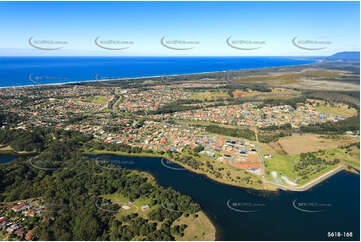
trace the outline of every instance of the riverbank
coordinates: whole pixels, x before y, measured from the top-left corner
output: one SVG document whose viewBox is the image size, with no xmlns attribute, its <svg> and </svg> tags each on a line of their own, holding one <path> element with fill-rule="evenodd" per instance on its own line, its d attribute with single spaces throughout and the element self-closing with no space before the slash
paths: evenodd
<svg viewBox="0 0 361 242">
<path fill-rule="evenodd" d="M 268 181 L 267 182 L 283 190 L 290 191 L 297 191 L 299 192 L 306 191 L 319 184 L 327 179 L 332 176 L 345 169 L 343 165 L 340 165 L 328 172 L 323 174 L 315 179 L 305 184 L 298 187 L 287 186 L 280 184 Z"/>
<path fill-rule="evenodd" d="M 181 237 L 177 235 L 175 237 L 176 241 L 215 241 L 216 239 L 216 229 L 214 225 L 213 225 L 211 221 L 203 211 L 201 211 L 196 214 L 196 217 L 192 215 L 187 217 L 183 216 L 175 220 L 172 225 L 173 226 L 184 224 L 186 224 L 190 227 L 185 228 L 184 235 L 185 236 Z"/>
<path fill-rule="evenodd" d="M 7 145 L 0 145 L 0 155 L 15 155 L 13 156 L 29 155 L 36 154 L 36 152 L 35 152 L 19 151 L 21 152 L 16 151 L 11 147 Z"/>
<path fill-rule="evenodd" d="M 333 214 L 343 214 L 345 211 L 350 212 L 357 208 L 357 185 L 359 185 L 359 176 L 349 174 L 343 171 L 336 174 L 330 178 L 320 186 L 316 186 L 308 191 L 300 193 L 279 191 L 275 193 L 271 193 L 260 191 L 254 191 L 250 189 L 242 189 L 238 187 L 221 184 L 212 180 L 205 176 L 196 175 L 187 170 L 174 170 L 164 167 L 158 158 L 124 157 L 115 155 L 105 158 L 115 165 L 118 164 L 126 169 L 143 171 L 148 172 L 156 178 L 156 183 L 166 188 L 170 187 L 175 190 L 188 195 L 196 202 L 201 205 L 202 211 L 206 213 L 216 228 L 216 240 L 264 240 L 273 236 L 268 231 L 277 231 L 278 225 L 287 219 L 294 219 L 297 226 L 286 224 L 288 234 L 283 234 L 283 238 L 304 239 L 311 237 L 303 233 L 301 228 L 303 214 L 292 206 L 292 202 L 296 199 L 303 202 L 310 202 L 319 201 L 332 203 L 333 206 L 344 210 L 333 209 L 331 213 L 323 213 L 315 218 L 321 224 L 325 220 L 342 225 L 341 221 L 335 219 Z M 322 237 L 329 227 L 325 226 L 321 226 L 322 231 L 310 225 L 306 225 L 307 229 L 311 232 L 313 237 L 318 236 L 317 239 L 322 240 Z M 252 213 L 243 213 L 241 210 L 256 209 L 260 211 Z M 274 223 L 262 223 L 263 220 L 270 217 L 274 219 Z M 235 210 L 230 209 L 227 205 L 229 200 L 231 205 Z M 335 191 L 345 196 L 334 196 Z M 170 166 L 178 168 L 175 164 L 166 163 Z M 353 199 L 354 203 L 350 204 L 350 195 Z M 349 229 L 351 223 L 347 223 Z M 243 233 L 239 233 L 241 227 Z"/>
<path fill-rule="evenodd" d="M 184 231 L 182 237 L 178 234 L 171 234 L 175 237 L 176 241 L 216 241 L 216 228 L 205 212 L 202 210 L 194 214 L 185 213 L 171 224 L 171 227 L 181 226 L 182 224 L 186 224 L 187 226 Z M 126 197 L 119 193 L 114 193 L 112 194 L 103 195 L 100 197 L 108 199 L 122 207 L 125 205 L 131 207 L 129 210 L 125 209 L 120 209 L 119 212 L 115 214 L 116 219 L 117 218 L 134 213 L 138 213 L 142 218 L 149 219 L 148 217 L 151 212 L 159 207 L 159 205 L 152 206 L 148 209 L 144 211 L 140 208 L 151 201 L 147 199 L 134 199 L 131 205 L 129 203 L 129 198 Z M 156 178 L 150 173 L 145 171 L 139 171 L 135 169 L 132 171 L 142 176 L 155 185 L 157 184 Z M 136 157 L 145 157 L 143 156 L 133 156 Z"/>
<path fill-rule="evenodd" d="M 357 226 L 357 216 L 352 216 L 346 221 L 338 219 L 346 213 L 351 214 L 357 212 L 359 208 L 359 176 L 346 174 L 346 172 L 340 172 L 328 180 L 324 185 L 315 187 L 306 193 L 307 197 L 304 197 L 299 193 L 281 191 L 270 196 L 264 196 L 264 192 L 251 192 L 246 189 L 240 189 L 236 187 L 216 183 L 204 176 L 198 176 L 186 171 L 177 172 L 163 167 L 159 160 L 137 157 L 125 159 L 121 157 L 114 158 L 114 162 L 128 160 L 126 167 L 137 172 L 137 168 L 154 176 L 158 185 L 165 187 L 170 187 L 179 192 L 189 196 L 200 205 L 203 212 L 205 212 L 216 228 L 216 240 L 242 240 L 261 241 L 269 239 L 276 240 L 297 240 L 301 239 L 306 240 L 313 239 L 322 240 L 325 231 L 329 230 L 330 225 L 340 228 L 344 231 L 355 231 L 354 238 L 358 239 Z M 323 202 L 332 203 L 332 207 L 338 208 L 329 212 L 321 213 L 314 217 L 315 223 L 321 225 L 316 227 L 311 224 L 304 224 L 302 219 L 305 215 L 292 207 L 293 200 L 301 198 L 300 202 Z M 228 200 L 235 208 L 242 209 L 242 204 L 266 205 L 261 207 L 261 211 L 250 214 L 243 214 L 230 209 L 227 205 Z M 270 232 L 279 230 L 279 224 L 291 218 L 294 223 L 285 225 L 285 229 L 288 233 L 275 234 Z M 273 218 L 273 223 L 262 223 L 266 218 Z M 82 161 L 81 175 L 88 164 Z M 309 233 L 304 233 L 305 225 Z M 73 178 L 69 177 L 68 180 L 76 182 Z M 327 226 L 321 221 L 328 221 Z M 108 173 L 101 170 L 99 174 Z M 338 196 L 334 196 L 337 192 Z"/>
<path fill-rule="evenodd" d="M 92 151 L 88 151 L 82 152 L 86 155 L 114 155 L 128 157 L 126 156 L 133 157 L 144 157 L 163 158 L 168 160 L 196 174 L 198 174 L 203 175 L 212 180 L 219 183 L 232 186 L 259 191 L 264 191 L 264 190 L 272 192 L 278 191 L 276 187 L 272 185 L 268 185 L 266 190 L 263 186 L 262 184 L 241 184 L 222 179 L 211 175 L 211 174 L 202 170 L 197 170 L 181 162 L 180 162 L 173 158 L 165 154 L 158 154 L 142 152 L 140 153 L 130 153 L 118 151 L 93 150 Z M 249 175 L 254 175 L 250 173 Z M 232 167 L 228 168 L 232 169 Z"/>
<path fill-rule="evenodd" d="M 168 160 L 194 173 L 204 175 L 210 179 L 219 183 L 238 187 L 243 188 L 259 191 L 263 190 L 264 191 L 274 192 L 280 189 L 287 191 L 306 191 L 319 184 L 328 178 L 334 175 L 343 170 L 350 172 L 355 173 L 348 169 L 343 165 L 338 166 L 329 171 L 302 185 L 297 187 L 293 186 L 288 186 L 269 181 L 265 180 L 263 186 L 257 187 L 259 186 L 244 186 L 226 181 L 222 179 L 217 178 L 210 176 L 207 172 L 196 170 L 166 155 L 145 153 L 146 152 L 140 153 L 132 153 L 120 152 L 106 151 L 102 151 L 96 150 L 98 151 L 91 151 L 84 154 L 91 155 L 112 155 L 136 157 L 144 157 L 163 158 Z"/>
</svg>

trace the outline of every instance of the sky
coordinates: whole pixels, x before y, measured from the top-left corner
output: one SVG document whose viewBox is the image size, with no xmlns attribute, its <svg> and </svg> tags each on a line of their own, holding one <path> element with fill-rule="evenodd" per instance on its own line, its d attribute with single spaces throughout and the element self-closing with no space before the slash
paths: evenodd
<svg viewBox="0 0 361 242">
<path fill-rule="evenodd" d="M 259 56 L 320 56 L 329 55 L 342 51 L 360 51 L 360 2 L 354 2 L 0 2 L 0 56 L 52 55 L 57 56 L 98 56 Z"/>
</svg>

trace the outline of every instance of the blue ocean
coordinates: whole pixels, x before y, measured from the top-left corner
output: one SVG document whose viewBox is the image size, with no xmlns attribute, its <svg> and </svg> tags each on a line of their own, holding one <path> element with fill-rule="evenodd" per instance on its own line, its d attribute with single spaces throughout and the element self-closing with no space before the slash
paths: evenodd
<svg viewBox="0 0 361 242">
<path fill-rule="evenodd" d="M 313 60 L 300 59 L 281 57 L 0 57 L 0 87 L 21 86 L 75 82 L 86 81 L 98 79 L 131 78 L 170 75 L 175 75 L 233 70 L 239 70 L 270 67 L 275 67 L 308 64 L 313 63 Z"/>
</svg>

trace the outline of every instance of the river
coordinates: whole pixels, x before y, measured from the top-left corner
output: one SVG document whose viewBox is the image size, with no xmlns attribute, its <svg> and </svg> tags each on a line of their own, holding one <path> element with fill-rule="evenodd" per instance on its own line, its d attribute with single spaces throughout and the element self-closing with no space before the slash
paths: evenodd
<svg viewBox="0 0 361 242">
<path fill-rule="evenodd" d="M 1 156 L 0 154 L 0 163 L 4 163 L 9 162 L 15 159 L 15 156 L 11 155 L 6 155 L 2 154 Z"/>
<path fill-rule="evenodd" d="M 184 169 L 176 164 L 157 158 L 129 157 L 110 155 L 101 155 L 100 157 L 123 167 L 145 171 L 153 174 L 159 184 L 165 187 L 171 187 L 184 194 L 191 196 L 193 200 L 199 203 L 204 211 L 217 228 L 217 240 L 353 240 L 360 240 L 360 176 L 343 171 L 333 176 L 310 190 L 303 192 L 280 191 L 275 193 L 255 191 L 218 183 L 211 180 L 203 175 L 199 175 Z M 352 232 L 352 237 L 328 237 L 329 232 L 341 232 L 342 236 L 346 232 Z M 7 162 L 12 160 L 11 156 L 0 156 L 0 162 Z"/>
<path fill-rule="evenodd" d="M 194 201 L 198 202 L 217 228 L 217 240 L 336 240 L 360 240 L 360 176 L 343 171 L 305 192 L 291 192 L 280 191 L 276 193 L 269 193 L 250 190 L 218 183 L 204 176 L 186 170 L 174 163 L 156 158 L 127 157 L 111 155 L 101 156 L 123 167 L 146 171 L 154 175 L 160 185 L 173 188 L 192 197 Z M 334 237 L 328 237 L 328 232 L 352 232 L 352 238 Z"/>
</svg>

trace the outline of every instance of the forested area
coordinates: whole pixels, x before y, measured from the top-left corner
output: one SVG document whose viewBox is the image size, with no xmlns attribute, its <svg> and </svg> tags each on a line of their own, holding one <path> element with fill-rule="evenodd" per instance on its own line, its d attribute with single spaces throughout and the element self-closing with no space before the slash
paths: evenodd
<svg viewBox="0 0 361 242">
<path fill-rule="evenodd" d="M 131 240 L 135 238 L 142 240 L 175 240 L 171 231 L 181 234 L 185 227 L 170 228 L 173 221 L 184 214 L 193 214 L 200 210 L 199 205 L 193 202 L 190 197 L 181 194 L 170 188 L 163 188 L 145 176 L 138 172 L 122 168 L 109 170 L 97 166 L 94 159 L 82 156 L 78 150 L 92 138 L 73 132 L 45 129 L 36 129 L 31 132 L 3 130 L 0 133 L 1 142 L 9 141 L 15 144 L 21 143 L 23 149 L 36 149 L 40 153 L 38 157 L 62 161 L 63 165 L 54 170 L 42 170 L 32 166 L 29 162 L 28 157 L 20 157 L 10 163 L 1 164 L 0 175 L 0 202 L 10 202 L 24 199 L 41 197 L 48 204 L 57 204 L 52 209 L 52 213 L 43 213 L 40 225 L 35 228 L 35 235 L 40 240 Z M 119 193 L 130 199 L 146 198 L 151 200 L 150 206 L 156 208 L 150 212 L 147 218 L 136 213 L 116 219 L 115 214 L 100 209 L 95 206 L 101 195 Z M 160 203 L 165 202 L 169 203 L 177 201 L 173 208 L 182 212 L 174 212 L 161 208 Z M 20 136 L 28 137 L 21 141 Z M 156 225 L 162 221 L 161 227 Z"/>
<path fill-rule="evenodd" d="M 5 125 L 13 125 L 18 123 L 19 122 L 23 120 L 24 119 L 20 117 L 15 113 L 13 112 L 9 112 L 5 110 L 0 110 L 0 126 Z"/>
<path fill-rule="evenodd" d="M 268 131 L 281 130 L 292 129 L 292 125 L 289 123 L 282 125 L 272 125 L 265 127 L 261 127 L 260 130 Z"/>
<path fill-rule="evenodd" d="M 206 126 L 206 131 L 212 133 L 228 136 L 234 137 L 245 138 L 249 140 L 256 140 L 255 133 L 251 130 L 247 128 L 241 128 L 237 129 L 235 128 L 231 128 L 221 127 L 217 125 L 209 125 L 211 126 Z"/>
<path fill-rule="evenodd" d="M 306 97 L 301 96 L 301 97 L 292 98 L 288 99 L 268 99 L 264 100 L 262 104 L 258 107 L 261 108 L 265 106 L 273 106 L 288 105 L 294 108 L 295 110 L 297 107 L 297 103 L 305 103 L 306 101 Z"/>
<path fill-rule="evenodd" d="M 291 136 L 292 134 L 292 130 L 288 129 L 290 130 L 278 130 L 270 132 L 260 132 L 258 135 L 259 141 L 263 143 L 268 143 L 276 141 L 280 138 L 282 137 Z"/>
<path fill-rule="evenodd" d="M 282 137 L 291 136 L 293 132 L 292 125 L 289 123 L 282 125 L 273 125 L 259 128 L 258 138 L 260 142 L 264 143 L 268 143 L 276 141 L 280 138 Z"/>
<path fill-rule="evenodd" d="M 340 161 L 339 159 L 327 160 L 321 157 L 321 156 L 325 154 L 325 151 L 321 151 L 317 152 L 313 152 L 301 153 L 300 156 L 300 160 L 296 163 L 294 164 L 294 168 L 297 173 L 297 175 L 301 178 L 305 180 L 309 178 L 312 174 L 316 173 L 328 167 L 339 163 Z"/>
<path fill-rule="evenodd" d="M 342 134 L 346 132 L 347 131 L 359 131 L 360 129 L 360 119 L 359 114 L 358 116 L 354 116 L 346 119 L 335 122 L 331 122 L 331 121 L 323 123 L 319 123 L 311 124 L 307 126 L 302 126 L 300 127 L 300 131 L 306 133 L 328 134 Z"/>
<path fill-rule="evenodd" d="M 308 98 L 318 99 L 333 103 L 333 102 L 338 103 L 343 103 L 347 104 L 351 107 L 356 108 L 359 112 L 360 96 L 360 92 L 356 91 L 304 91 L 304 95 Z"/>
<path fill-rule="evenodd" d="M 48 156 L 48 159 L 62 160 L 65 158 L 76 157 L 76 153 L 79 148 L 84 144 L 92 139 L 91 136 L 82 134 L 78 132 L 70 131 L 66 131 L 58 129 L 50 128 L 38 128 L 38 127 L 31 130 L 32 131 L 19 129 L 17 130 L 6 129 L 0 130 L 0 144 L 8 144 L 16 151 L 22 151 L 42 153 L 41 155 Z"/>
</svg>

